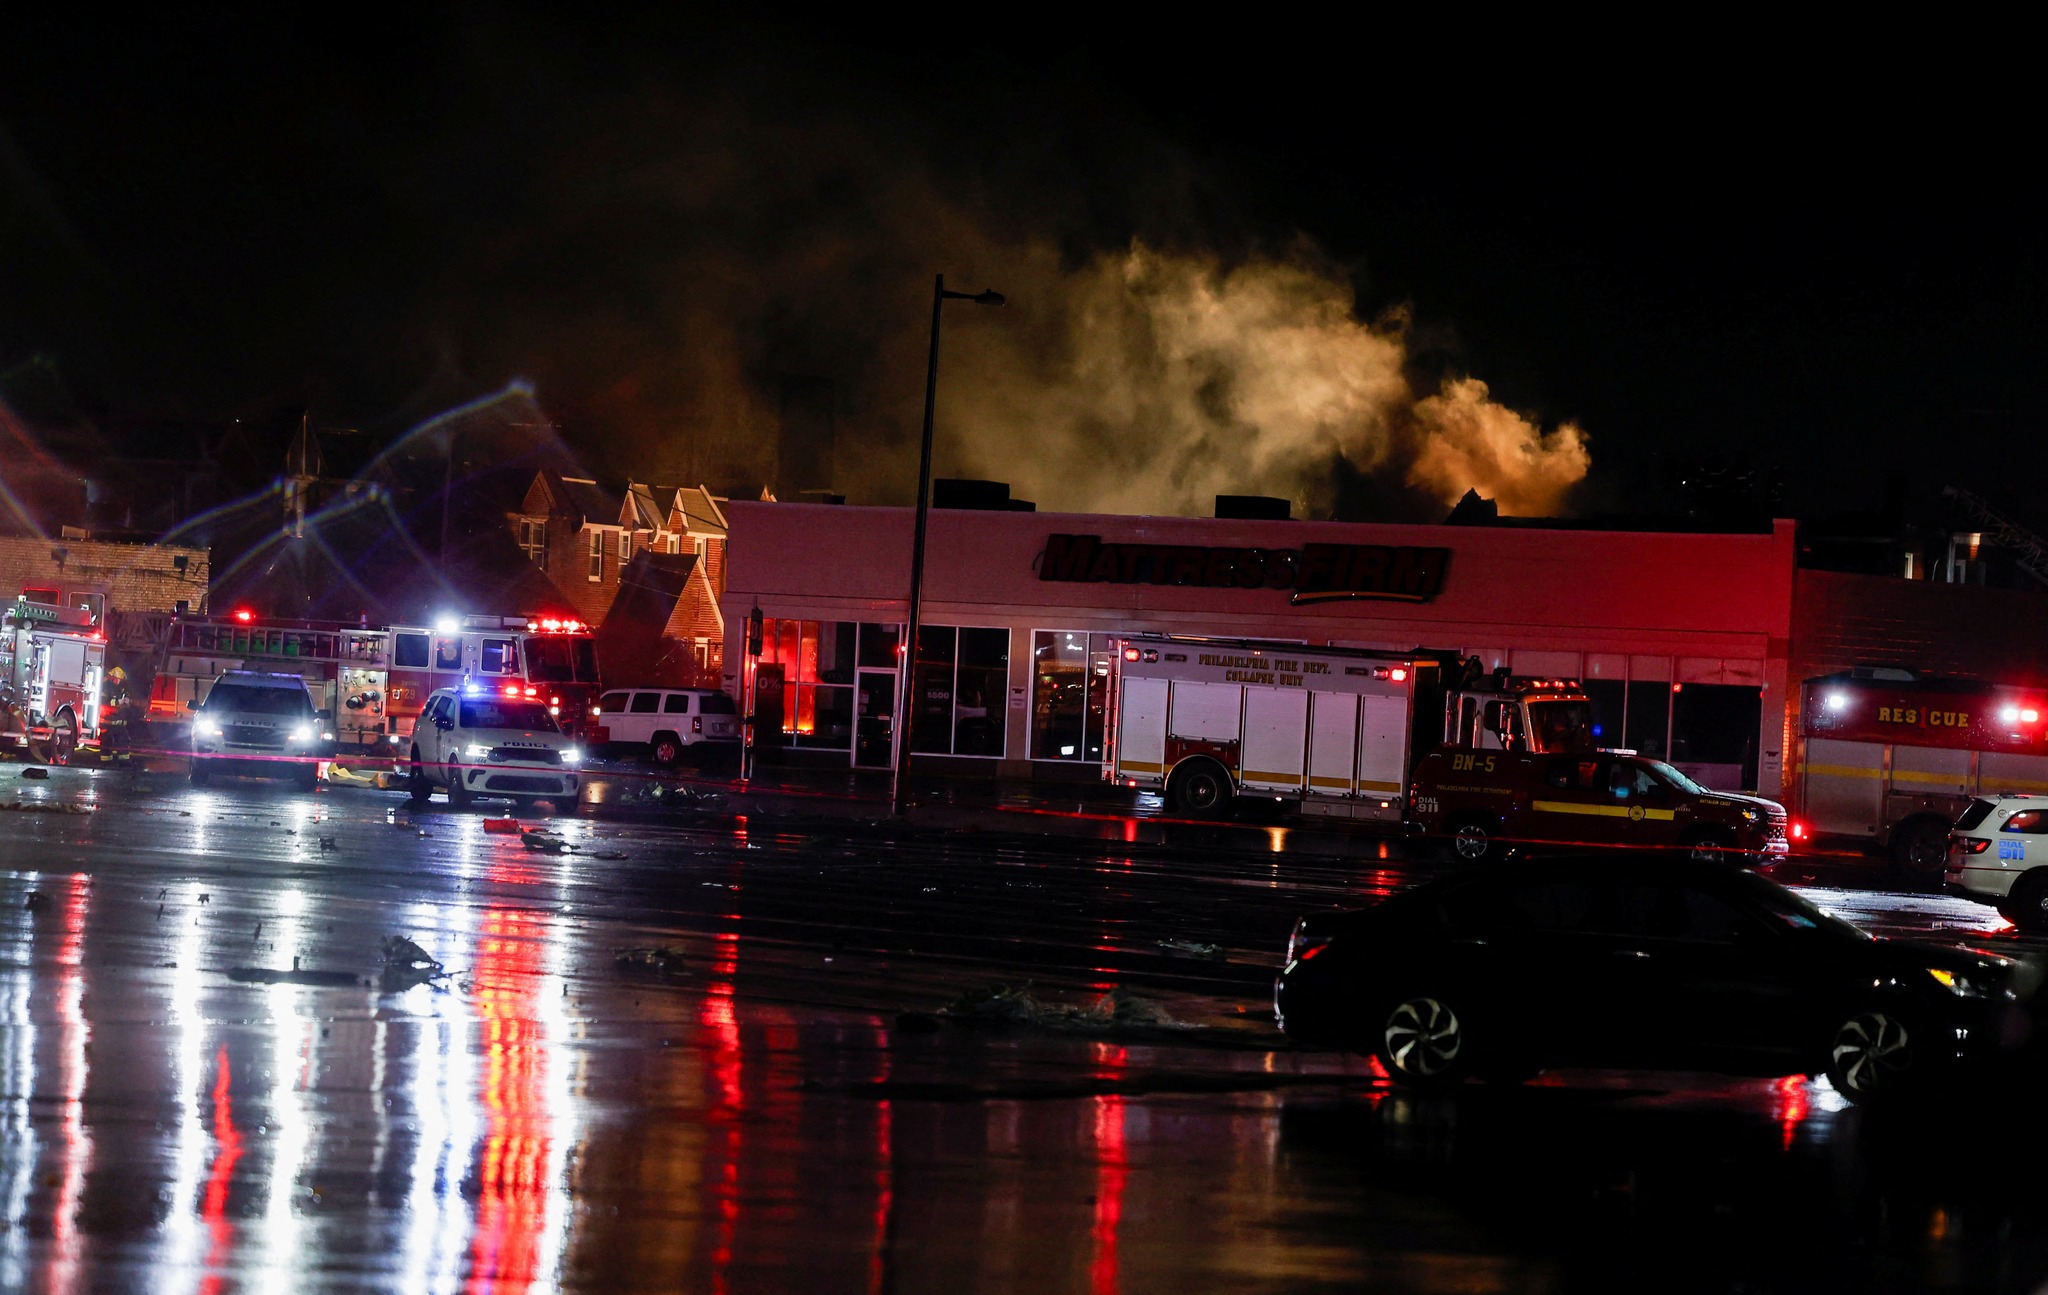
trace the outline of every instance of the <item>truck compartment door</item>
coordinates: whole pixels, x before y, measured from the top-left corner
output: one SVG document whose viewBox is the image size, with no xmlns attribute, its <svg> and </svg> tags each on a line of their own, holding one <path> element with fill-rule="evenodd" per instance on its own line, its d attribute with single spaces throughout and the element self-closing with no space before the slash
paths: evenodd
<svg viewBox="0 0 2048 1295">
<path fill-rule="evenodd" d="M 1303 786 L 1308 746 L 1308 692 L 1300 688 L 1273 688 L 1250 686 L 1244 688 L 1244 730 L 1240 782 L 1247 789 L 1300 792 Z"/>
<path fill-rule="evenodd" d="M 1172 684 L 1169 732 L 1172 737 L 1219 742 L 1235 742 L 1240 741 L 1244 687 L 1238 685 L 1177 681 Z"/>
<path fill-rule="evenodd" d="M 1800 771 L 1804 792 L 1801 811 L 1817 832 L 1868 835 L 1877 832 L 1884 790 L 1882 744 L 1809 737 Z"/>
<path fill-rule="evenodd" d="M 1126 677 L 1121 682 L 1116 749 L 1117 773 L 1137 777 L 1158 777 L 1163 773 L 1168 699 L 1168 682 L 1163 679 Z"/>
<path fill-rule="evenodd" d="M 1906 796 L 1962 796 L 1968 793 L 1971 752 L 1965 750 L 1899 745 L 1894 745 L 1890 789 L 1894 794 Z"/>
<path fill-rule="evenodd" d="M 1361 794 L 1400 796 L 1405 793 L 1409 769 L 1409 721 L 1407 700 L 1400 696 L 1366 695 L 1361 698 L 1358 744 L 1358 789 Z"/>
<path fill-rule="evenodd" d="M 2040 794 L 2048 791 L 2048 757 L 1989 751 L 1980 754 L 1979 788 L 1984 795 L 2003 793 L 2025 793 Z"/>
<path fill-rule="evenodd" d="M 1309 788 L 1310 794 L 1349 795 L 1355 788 L 1355 768 L 1358 728 L 1358 697 L 1349 693 L 1318 692 L 1312 694 L 1310 703 L 1311 725 Z"/>
</svg>

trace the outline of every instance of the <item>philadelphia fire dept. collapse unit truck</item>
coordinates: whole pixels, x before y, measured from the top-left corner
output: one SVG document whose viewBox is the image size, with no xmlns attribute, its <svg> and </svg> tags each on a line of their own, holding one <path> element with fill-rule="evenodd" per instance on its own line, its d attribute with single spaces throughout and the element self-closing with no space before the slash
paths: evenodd
<svg viewBox="0 0 2048 1295">
<path fill-rule="evenodd" d="M 155 719 L 181 718 L 188 702 L 203 701 L 214 680 L 227 670 L 291 671 L 304 677 L 317 707 L 335 713 L 339 759 L 348 764 L 398 760 L 429 697 L 437 688 L 456 687 L 466 679 L 486 683 L 494 694 L 512 695 L 547 706 L 566 732 L 575 735 L 589 726 L 600 688 L 593 640 L 589 628 L 573 618 L 469 615 L 428 626 L 372 627 L 358 624 L 265 619 L 245 610 L 226 616 L 182 618 L 173 624 L 152 687 L 150 714 Z"/>
<path fill-rule="evenodd" d="M 1596 748 L 1589 700 L 1577 681 L 1490 673 L 1454 652 L 1312 648 L 1282 643 L 1136 635 L 1113 654 L 1110 699 L 1114 721 L 1103 776 L 1127 786 L 1161 788 L 1172 809 L 1191 816 L 1218 817 L 1240 796 L 1294 802 L 1302 812 L 1385 822 L 1437 838 L 1463 859 L 1485 859 L 1514 844 L 1681 849 L 1706 857 L 1769 858 L 1786 853 L 1784 807 L 1754 796 L 1708 790 L 1663 761 Z"/>
<path fill-rule="evenodd" d="M 0 750 L 50 762 L 64 762 L 80 742 L 98 738 L 106 649 L 105 639 L 89 611 L 31 602 L 24 597 L 0 608 Z"/>
<path fill-rule="evenodd" d="M 1933 876 L 1942 868 L 1952 823 L 1974 797 L 2010 793 L 2048 793 L 2048 690 L 1925 676 L 1903 668 L 1863 667 L 1804 681 L 1793 801 L 1802 826 L 1815 835 L 1852 838 L 1884 848 L 1900 866 Z"/>
</svg>

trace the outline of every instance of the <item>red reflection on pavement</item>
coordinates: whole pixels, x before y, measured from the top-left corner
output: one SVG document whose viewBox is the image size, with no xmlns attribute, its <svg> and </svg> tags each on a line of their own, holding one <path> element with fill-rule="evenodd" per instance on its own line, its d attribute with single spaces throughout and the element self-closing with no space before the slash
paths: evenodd
<svg viewBox="0 0 2048 1295">
<path fill-rule="evenodd" d="M 891 1288 L 889 1258 L 893 1212 L 892 1103 L 884 1100 L 878 1103 L 877 1128 L 877 1167 L 875 1176 L 876 1200 L 874 1215 L 874 1252 L 871 1260 L 868 1289 L 872 1295 L 878 1295 Z M 884 1051 L 880 1082 L 888 1079 L 887 1055 Z"/>
<path fill-rule="evenodd" d="M 218 1148 L 209 1172 L 201 1213 L 210 1239 L 205 1260 L 205 1276 L 200 1288 L 200 1295 L 217 1295 L 224 1282 L 223 1268 L 233 1246 L 234 1226 L 227 1214 L 228 1199 L 235 1167 L 243 1152 L 243 1141 L 232 1119 L 230 1058 L 224 1044 L 217 1051 L 217 1074 L 212 1093 L 214 1138 Z"/>
<path fill-rule="evenodd" d="M 1788 1152 L 1792 1147 L 1798 1126 L 1810 1115 L 1810 1102 L 1805 1079 L 1797 1075 L 1788 1075 L 1773 1083 L 1776 1096 L 1774 1103 L 1774 1116 L 1779 1120 L 1782 1132 L 1781 1147 Z"/>
<path fill-rule="evenodd" d="M 727 1295 L 740 1210 L 739 1163 L 745 1136 L 741 1120 L 743 1064 L 740 1035 L 733 1007 L 739 935 L 735 932 L 716 932 L 711 979 L 699 1018 L 708 1035 L 709 1121 L 723 1126 L 710 1151 L 721 1160 L 712 1184 L 715 1225 L 711 1256 L 712 1290 L 718 1295 Z"/>
<path fill-rule="evenodd" d="M 1090 1272 L 1090 1290 L 1096 1295 L 1113 1295 L 1119 1288 L 1118 1240 L 1128 1168 L 1125 1124 L 1126 1100 L 1121 1094 L 1112 1093 L 1093 1098 L 1094 1133 L 1097 1155 L 1097 1184 L 1092 1231 L 1094 1254 Z M 1123 1078 L 1128 1054 L 1124 1048 L 1097 1044 L 1098 1077 L 1112 1082 Z"/>
<path fill-rule="evenodd" d="M 546 1179 L 551 1130 L 545 1086 L 548 1052 L 535 1008 L 548 930 L 545 914 L 492 907 L 483 914 L 476 949 L 475 1001 L 480 1020 L 483 1061 L 481 1087 L 486 1129 L 477 1172 L 477 1213 L 471 1248 L 467 1289 L 472 1292 L 522 1291 L 533 1284 L 550 1183 Z"/>
<path fill-rule="evenodd" d="M 61 1120 L 62 1171 L 53 1221 L 49 1289 L 68 1292 L 77 1280 L 80 1257 L 77 1218 L 92 1156 L 92 1141 L 84 1126 L 82 1107 L 90 1061 L 90 1028 L 82 1009 L 84 987 L 82 957 L 85 928 L 91 895 L 89 875 L 75 873 L 68 879 L 62 938 L 56 955 L 59 967 L 56 1012 L 59 1025 L 59 1083 L 62 1096 Z"/>
</svg>

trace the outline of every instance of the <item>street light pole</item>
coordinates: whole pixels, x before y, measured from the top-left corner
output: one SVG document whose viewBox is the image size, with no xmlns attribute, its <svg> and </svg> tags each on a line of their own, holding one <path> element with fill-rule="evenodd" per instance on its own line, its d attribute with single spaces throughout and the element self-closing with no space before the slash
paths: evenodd
<svg viewBox="0 0 2048 1295">
<path fill-rule="evenodd" d="M 916 705 L 912 694 L 920 620 L 931 478 L 941 313 L 945 299 L 968 300 L 980 305 L 1005 305 L 1004 296 L 990 289 L 977 294 L 945 290 L 943 273 L 935 277 L 911 569 L 905 637 L 901 646 L 901 669 L 898 708 L 897 741 L 892 782 L 892 815 L 901 818 L 907 809 L 908 774 Z"/>
</svg>

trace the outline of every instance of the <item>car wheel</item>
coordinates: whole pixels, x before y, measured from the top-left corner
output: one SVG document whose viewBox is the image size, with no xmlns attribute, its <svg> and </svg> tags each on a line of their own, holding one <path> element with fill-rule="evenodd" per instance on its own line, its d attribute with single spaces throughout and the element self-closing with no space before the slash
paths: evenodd
<svg viewBox="0 0 2048 1295">
<path fill-rule="evenodd" d="M 1498 860 L 1505 857 L 1506 851 L 1486 820 L 1473 817 L 1460 820 L 1453 825 L 1446 846 L 1446 853 L 1453 862 L 1476 863 Z"/>
<path fill-rule="evenodd" d="M 1688 858 L 1701 862 L 1717 864 L 1729 861 L 1733 856 L 1732 848 L 1725 839 L 1714 833 L 1698 833 L 1687 844 Z"/>
<path fill-rule="evenodd" d="M 1226 816 L 1234 795 L 1234 786 L 1228 772 L 1214 761 L 1203 759 L 1189 762 L 1175 774 L 1170 790 L 1172 805 L 1178 813 L 1192 818 L 1216 819 Z"/>
<path fill-rule="evenodd" d="M 52 757 L 50 764 L 70 764 L 78 744 L 76 719 L 69 710 L 61 712 L 57 717 L 52 740 Z"/>
<path fill-rule="evenodd" d="M 1467 1026 L 1449 1003 L 1438 997 L 1419 995 L 1404 998 L 1393 1005 L 1382 1019 L 1375 1044 L 1377 1058 L 1389 1077 L 1403 1085 L 1422 1088 L 1441 1087 L 1462 1080 L 1470 1069 L 1471 1055 Z"/>
<path fill-rule="evenodd" d="M 2005 904 L 1999 910 L 2020 929 L 2032 933 L 2048 932 L 2048 869 L 2038 869 L 2024 874 L 2013 887 Z"/>
<path fill-rule="evenodd" d="M 1938 879 L 1947 858 L 1949 831 L 1947 823 L 1932 819 L 1921 819 L 1903 826 L 1894 836 L 1891 843 L 1891 858 L 1898 868 L 1915 878 L 1925 880 Z"/>
<path fill-rule="evenodd" d="M 673 735 L 664 733 L 656 736 L 650 747 L 650 759 L 653 764 L 664 769 L 672 768 L 679 762 L 682 750 L 680 740 Z"/>
<path fill-rule="evenodd" d="M 432 787 L 425 773 L 418 748 L 413 747 L 410 758 L 407 788 L 412 803 L 416 805 L 425 805 L 431 797 Z"/>
<path fill-rule="evenodd" d="M 1849 1017 L 1837 1028 L 1829 1046 L 1827 1074 L 1835 1090 L 1853 1102 L 1866 1102 L 1882 1096 L 1894 1096 L 1914 1078 L 1916 1053 L 1908 1027 L 1896 1014 L 1883 1010 L 1868 1010 Z"/>
<path fill-rule="evenodd" d="M 471 803 L 472 797 L 462 780 L 462 770 L 451 763 L 446 769 L 449 802 L 450 808 L 459 811 L 468 809 Z"/>
<path fill-rule="evenodd" d="M 190 780 L 192 785 L 198 787 L 205 787 L 209 785 L 211 775 L 211 771 L 203 760 L 195 756 L 192 760 L 190 771 Z"/>
</svg>

